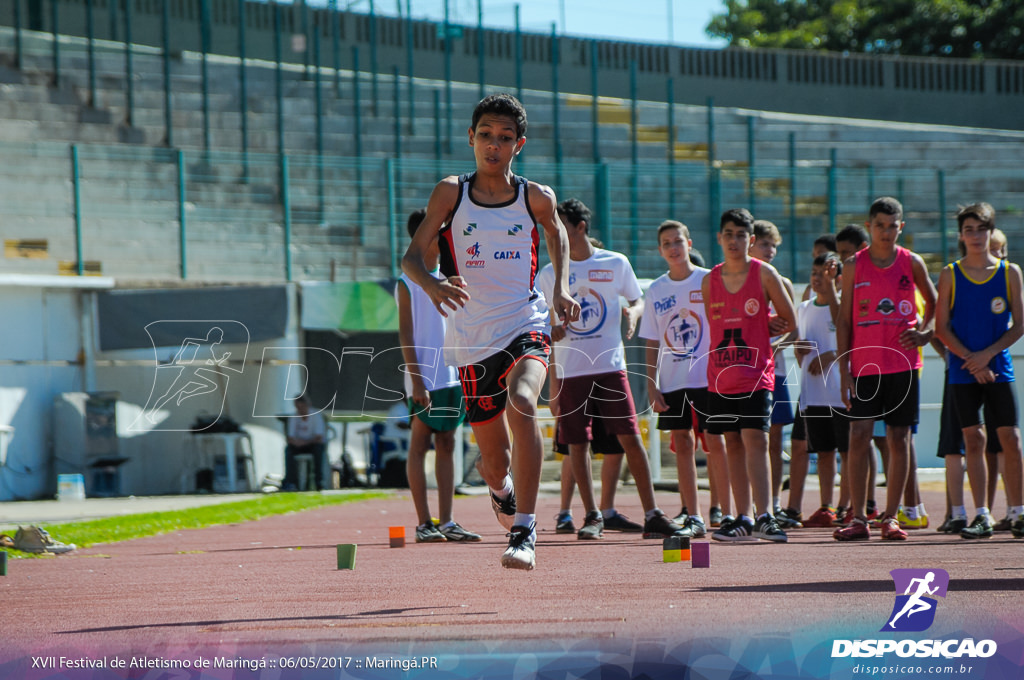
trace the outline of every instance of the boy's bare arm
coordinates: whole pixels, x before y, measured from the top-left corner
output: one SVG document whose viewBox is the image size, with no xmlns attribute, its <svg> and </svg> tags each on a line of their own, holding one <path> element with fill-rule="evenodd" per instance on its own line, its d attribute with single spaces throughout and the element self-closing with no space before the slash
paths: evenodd
<svg viewBox="0 0 1024 680">
<path fill-rule="evenodd" d="M 920 256 L 911 254 L 912 271 L 915 283 L 925 302 L 925 313 L 918 327 L 905 330 L 900 334 L 899 342 L 906 349 L 921 347 L 929 342 L 934 332 L 934 324 L 935 306 L 937 295 L 935 288 L 928 275 L 926 266 Z"/>
<path fill-rule="evenodd" d="M 836 333 L 838 364 L 840 369 L 842 401 L 847 408 L 851 408 L 850 395 L 850 390 L 852 386 L 849 364 L 849 354 L 851 347 L 853 296 L 854 282 L 856 278 L 856 266 L 854 258 L 849 258 L 844 265 L 839 311 L 838 317 L 836 321 Z"/>
<path fill-rule="evenodd" d="M 528 190 L 530 205 L 538 224 L 544 229 L 546 245 L 554 272 L 554 282 L 552 299 L 548 301 L 556 317 L 563 323 L 578 320 L 580 306 L 569 294 L 568 274 L 569 248 L 567 232 L 557 216 L 557 201 L 553 191 L 548 187 L 530 181 Z"/>
<path fill-rule="evenodd" d="M 646 369 L 648 381 L 648 394 L 650 403 L 654 411 L 660 413 L 665 411 L 669 408 L 660 390 L 657 385 L 657 374 L 658 364 L 660 357 L 660 345 L 657 341 L 648 339 L 646 347 Z"/>
<path fill-rule="evenodd" d="M 409 396 L 416 403 L 425 407 L 429 402 L 429 396 L 423 381 L 415 350 L 414 332 L 411 299 L 410 293 L 404 281 L 399 281 L 398 286 L 397 303 L 399 315 L 399 336 L 405 371 L 410 375 L 413 393 Z"/>
<path fill-rule="evenodd" d="M 761 268 L 761 277 L 762 285 L 779 318 L 786 322 L 785 327 L 773 328 L 772 332 L 776 334 L 789 333 L 796 329 L 796 316 L 791 296 L 787 291 L 782 278 L 771 265 L 764 264 Z"/>
<path fill-rule="evenodd" d="M 432 276 L 425 266 L 423 256 L 438 236 L 440 230 L 454 208 L 458 196 L 459 186 L 457 177 L 450 176 L 438 183 L 432 192 L 426 211 L 426 215 L 417 230 L 402 260 L 402 270 L 429 295 L 434 305 L 443 316 L 447 317 L 446 307 L 452 310 L 462 307 L 469 298 L 469 294 L 464 288 L 459 277 L 453 277 L 456 281 L 450 282 L 445 280 L 439 281 Z"/>
</svg>

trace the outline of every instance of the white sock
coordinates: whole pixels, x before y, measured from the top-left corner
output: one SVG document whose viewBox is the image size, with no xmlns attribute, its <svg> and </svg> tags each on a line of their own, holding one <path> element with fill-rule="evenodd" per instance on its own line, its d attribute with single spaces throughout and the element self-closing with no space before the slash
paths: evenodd
<svg viewBox="0 0 1024 680">
<path fill-rule="evenodd" d="M 510 476 L 506 475 L 503 481 L 503 485 L 500 489 L 490 488 L 490 490 L 495 496 L 501 500 L 507 499 L 513 490 L 513 484 Z"/>
<path fill-rule="evenodd" d="M 566 516 L 571 518 L 572 516 L 571 509 L 561 509 L 559 512 L 559 517 L 561 517 Z"/>
<path fill-rule="evenodd" d="M 514 516 L 513 525 L 534 528 L 536 521 L 536 515 L 534 514 L 521 513 L 517 512 Z"/>
<path fill-rule="evenodd" d="M 772 502 L 774 514 L 778 514 L 781 510 L 781 505 L 779 497 L 773 497 Z"/>
<path fill-rule="evenodd" d="M 916 506 L 916 511 L 919 517 L 923 517 L 927 516 L 927 513 L 922 502 Z"/>
<path fill-rule="evenodd" d="M 983 506 L 977 508 L 977 514 L 986 517 L 990 517 L 990 513 L 989 508 Z"/>
<path fill-rule="evenodd" d="M 961 505 L 962 506 L 953 506 L 951 512 L 952 510 L 952 518 L 957 519 L 962 519 L 966 520 L 967 516 L 965 506 Z"/>
<path fill-rule="evenodd" d="M 915 507 L 904 507 L 903 511 L 906 517 L 911 520 L 916 520 L 918 517 L 918 513 L 916 505 Z"/>
<path fill-rule="evenodd" d="M 446 529 L 451 527 L 455 525 L 454 519 L 449 521 L 445 523 L 444 523 L 439 527 L 437 528 L 442 529 Z"/>
<path fill-rule="evenodd" d="M 610 508 L 601 510 L 601 512 L 603 519 L 607 519 L 612 517 L 618 514 L 616 509 L 614 507 Z"/>
<path fill-rule="evenodd" d="M 645 520 L 651 520 L 659 514 L 663 514 L 661 510 L 657 507 L 645 512 Z"/>
<path fill-rule="evenodd" d="M 1015 521 L 1020 518 L 1024 513 L 1024 506 L 1013 506 L 1008 508 L 1008 512 L 1007 516 L 1011 521 Z"/>
</svg>

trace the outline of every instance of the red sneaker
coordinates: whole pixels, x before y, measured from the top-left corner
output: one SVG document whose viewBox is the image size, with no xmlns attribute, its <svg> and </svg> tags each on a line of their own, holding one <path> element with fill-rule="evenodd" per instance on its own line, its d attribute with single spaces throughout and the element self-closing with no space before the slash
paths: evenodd
<svg viewBox="0 0 1024 680">
<path fill-rule="evenodd" d="M 907 540 L 908 536 L 907 532 L 900 528 L 898 520 L 893 515 L 888 515 L 881 521 L 881 532 L 883 540 L 896 540 L 898 541 Z"/>
<path fill-rule="evenodd" d="M 849 541 L 868 540 L 870 537 L 870 531 L 865 521 L 859 518 L 855 518 L 846 528 L 838 529 L 833 533 L 833 538 L 838 541 L 845 542 Z"/>
<path fill-rule="evenodd" d="M 807 519 L 803 521 L 803 526 L 813 528 L 831 528 L 836 519 L 836 512 L 831 508 L 826 506 L 818 509 Z"/>
</svg>

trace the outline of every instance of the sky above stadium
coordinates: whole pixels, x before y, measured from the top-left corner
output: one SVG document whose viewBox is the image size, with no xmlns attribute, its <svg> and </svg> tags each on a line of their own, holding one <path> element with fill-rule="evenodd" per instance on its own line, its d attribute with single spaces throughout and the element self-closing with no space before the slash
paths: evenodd
<svg viewBox="0 0 1024 680">
<path fill-rule="evenodd" d="M 704 47 L 725 47 L 725 41 L 708 37 L 704 31 L 712 16 L 723 8 L 723 0 L 635 0 L 631 3 L 620 0 L 522 0 L 515 2 L 504 0 L 483 0 L 484 25 L 491 28 L 512 29 L 515 24 L 515 6 L 519 4 L 521 26 L 523 31 L 549 33 L 554 23 L 561 34 Z M 477 22 L 478 0 L 448 0 L 451 23 L 474 26 Z M 444 21 L 444 0 L 410 0 L 413 18 Z M 381 14 L 395 15 L 400 5 L 405 12 L 406 0 L 375 0 L 374 9 Z M 369 12 L 369 0 L 357 0 L 349 3 L 339 0 L 339 6 L 350 5 L 353 11 Z"/>
</svg>

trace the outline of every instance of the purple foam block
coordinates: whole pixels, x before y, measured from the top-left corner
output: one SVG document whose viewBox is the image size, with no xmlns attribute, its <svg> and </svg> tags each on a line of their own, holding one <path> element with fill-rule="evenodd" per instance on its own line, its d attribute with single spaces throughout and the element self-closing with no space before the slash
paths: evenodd
<svg viewBox="0 0 1024 680">
<path fill-rule="evenodd" d="M 710 568 L 710 557 L 709 553 L 710 547 L 710 543 L 706 542 L 694 542 L 691 546 L 691 568 Z"/>
</svg>

